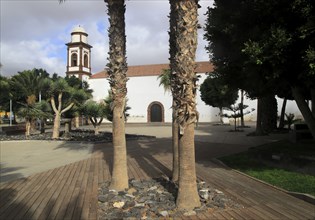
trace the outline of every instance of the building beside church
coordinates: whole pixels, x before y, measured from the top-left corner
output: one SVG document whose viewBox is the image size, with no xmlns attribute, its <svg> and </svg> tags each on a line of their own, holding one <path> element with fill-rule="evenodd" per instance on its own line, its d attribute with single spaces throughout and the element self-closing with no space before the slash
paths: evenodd
<svg viewBox="0 0 315 220">
<path fill-rule="evenodd" d="M 127 112 L 129 113 L 128 122 L 140 123 L 161 122 L 172 122 L 172 101 L 171 92 L 164 91 L 163 86 L 159 86 L 160 83 L 158 77 L 162 73 L 164 69 L 169 69 L 169 64 L 153 64 L 151 65 L 128 66 L 127 76 L 129 79 L 127 82 L 127 90 L 128 106 L 132 108 Z M 87 81 L 91 89 L 93 89 L 93 100 L 98 101 L 107 98 L 110 87 L 106 69 L 92 75 L 91 68 L 91 50 L 92 46 L 88 44 L 88 35 L 83 28 L 79 26 L 74 28 L 71 34 L 71 42 L 67 43 L 67 59 L 66 76 L 76 76 L 82 80 Z M 196 102 L 199 115 L 199 122 L 219 122 L 219 109 L 207 105 L 201 100 L 199 88 L 197 90 Z M 196 73 L 199 77 L 198 85 L 201 85 L 207 77 L 207 73 L 213 72 L 213 65 L 208 61 L 196 62 Z M 287 101 L 287 113 L 293 113 L 298 117 L 302 117 L 294 101 Z M 250 100 L 245 97 L 244 103 L 251 108 L 256 108 L 257 104 L 257 100 Z M 246 120 L 256 121 L 256 110 L 245 117 Z M 282 100 L 278 98 L 278 112 L 280 112 Z"/>
</svg>

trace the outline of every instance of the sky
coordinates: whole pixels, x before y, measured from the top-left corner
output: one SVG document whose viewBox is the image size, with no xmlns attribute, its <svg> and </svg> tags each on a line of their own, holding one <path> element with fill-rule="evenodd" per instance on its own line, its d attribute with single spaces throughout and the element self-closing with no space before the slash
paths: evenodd
<svg viewBox="0 0 315 220">
<path fill-rule="evenodd" d="M 92 50 L 91 65 L 93 74 L 102 71 L 105 67 L 107 63 L 108 51 L 108 37 L 107 32 L 109 24 L 106 5 L 103 0 L 67 0 L 60 5 L 58 0 L 0 0 L 0 49 L 1 75 L 6 76 L 11 76 L 16 74 L 21 71 L 36 68 L 42 68 L 51 74 L 56 73 L 61 76 L 65 76 L 67 49 L 65 44 L 71 41 L 71 32 L 73 28 L 80 25 L 85 29 L 88 34 L 88 43 L 93 46 Z M 127 52 L 127 62 L 129 66 L 136 65 L 169 63 L 168 35 L 169 25 L 169 0 L 128 0 L 126 3 L 126 11 L 125 18 L 126 22 Z M 196 57 L 196 61 L 205 61 L 209 60 L 209 56 L 204 48 L 207 43 L 203 38 L 204 30 L 199 28 L 198 33 L 198 45 Z M 203 28 L 205 23 L 207 7 L 212 6 L 214 0 L 203 0 L 198 2 L 202 7 L 198 10 L 199 16 L 199 23 Z"/>
</svg>

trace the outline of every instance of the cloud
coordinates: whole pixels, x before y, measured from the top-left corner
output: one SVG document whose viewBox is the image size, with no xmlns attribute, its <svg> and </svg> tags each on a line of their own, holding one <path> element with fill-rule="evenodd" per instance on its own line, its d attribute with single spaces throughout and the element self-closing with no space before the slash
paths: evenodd
<svg viewBox="0 0 315 220">
<path fill-rule="evenodd" d="M 51 74 L 55 72 L 63 76 L 66 69 L 66 48 L 65 44 L 71 40 L 70 32 L 76 25 L 81 25 L 89 35 L 88 42 L 93 46 L 92 51 L 92 72 L 95 73 L 104 69 L 107 62 L 108 50 L 108 40 L 107 31 L 109 26 L 106 5 L 104 1 L 72 0 L 68 0 L 61 4 L 56 0 L 39 1 L 37 0 L 0 0 L 0 10 L 1 16 L 0 61 L 3 66 L 1 69 L 1 74 L 8 76 L 27 69 L 38 68 L 44 68 Z M 169 4 L 167 0 L 161 1 L 150 0 L 150 1 L 131 0 L 126 2 L 126 24 L 127 46 L 127 59 L 128 65 L 138 65 L 145 64 L 164 63 L 168 62 L 169 54 L 168 55 Z M 197 57 L 197 60 L 209 60 L 208 56 L 204 49 L 206 43 L 203 39 L 203 31 L 199 29 Z M 199 11 L 199 16 L 200 24 L 203 25 L 205 20 L 206 7 L 212 5 L 213 0 L 207 1 L 199 1 L 202 7 Z"/>
</svg>

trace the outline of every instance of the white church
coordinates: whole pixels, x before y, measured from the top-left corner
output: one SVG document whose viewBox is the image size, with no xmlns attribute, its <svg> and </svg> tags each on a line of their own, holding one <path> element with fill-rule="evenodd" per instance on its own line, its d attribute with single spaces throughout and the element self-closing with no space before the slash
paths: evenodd
<svg viewBox="0 0 315 220">
<path fill-rule="evenodd" d="M 164 90 L 163 86 L 159 86 L 159 81 L 158 76 L 162 73 L 163 69 L 168 69 L 170 64 L 153 64 L 151 65 L 128 66 L 127 76 L 129 79 L 127 82 L 127 91 L 128 105 L 132 108 L 127 112 L 131 115 L 128 118 L 128 123 L 172 122 L 172 110 L 171 108 L 172 100 L 171 93 Z M 93 89 L 93 100 L 98 101 L 106 98 L 110 89 L 108 79 L 108 75 L 106 69 L 96 73 L 92 74 L 91 69 L 91 52 L 92 46 L 88 44 L 88 35 L 82 27 L 78 26 L 73 29 L 71 35 L 71 42 L 67 43 L 67 59 L 66 76 L 76 76 L 82 80 L 87 81 L 91 89 Z M 199 113 L 199 122 L 219 122 L 219 109 L 207 105 L 200 99 L 200 92 L 198 88 L 196 100 L 197 104 L 197 109 Z M 196 74 L 200 76 L 198 83 L 200 86 L 206 78 L 208 73 L 213 72 L 213 65 L 208 61 L 197 62 Z M 288 101 L 287 106 L 287 113 L 293 113 L 298 117 L 302 117 L 294 101 Z M 245 104 L 252 108 L 256 108 L 257 103 L 256 100 L 250 100 L 245 98 Z M 255 111 L 246 116 L 246 120 L 251 121 L 256 121 L 256 111 Z M 282 99 L 278 99 L 278 113 L 282 105 Z"/>
</svg>

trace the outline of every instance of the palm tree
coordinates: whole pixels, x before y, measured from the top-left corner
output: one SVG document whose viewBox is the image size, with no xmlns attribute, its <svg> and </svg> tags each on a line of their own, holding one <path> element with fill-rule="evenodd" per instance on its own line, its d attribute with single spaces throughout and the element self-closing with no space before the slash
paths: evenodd
<svg viewBox="0 0 315 220">
<path fill-rule="evenodd" d="M 17 113 L 20 116 L 24 118 L 25 118 L 25 123 L 26 121 L 25 128 L 26 129 L 25 134 L 26 138 L 28 138 L 30 136 L 31 132 L 31 125 L 35 118 L 46 118 L 51 117 L 51 110 L 49 105 L 46 101 L 36 102 L 35 103 L 35 98 L 34 96 L 30 96 L 28 102 L 28 104 L 22 104 L 23 107 L 20 107 Z"/>
<path fill-rule="evenodd" d="M 196 207 L 201 206 L 197 189 L 195 163 L 194 125 L 197 120 L 197 114 L 195 97 L 196 95 L 196 84 L 197 78 L 195 74 L 195 57 L 197 45 L 197 37 L 198 15 L 197 11 L 198 7 L 198 0 L 170 0 L 171 8 L 173 11 L 175 17 L 175 21 L 171 23 L 171 30 L 174 29 L 174 35 L 170 45 L 176 49 L 171 51 L 171 67 L 174 80 L 174 84 L 172 84 L 174 92 L 176 119 L 180 127 L 179 150 L 179 185 L 177 199 L 176 201 L 178 209 L 183 210 L 191 210 Z"/>
<path fill-rule="evenodd" d="M 113 125 L 112 129 L 114 153 L 113 156 L 113 163 L 112 178 L 110 188 L 117 190 L 122 190 L 129 187 L 128 181 L 127 164 L 126 137 L 125 139 L 125 117 L 124 113 L 127 90 L 126 85 L 127 79 L 126 74 L 127 70 L 126 53 L 125 19 L 125 0 L 104 0 L 107 4 L 108 8 L 109 21 L 110 25 L 108 32 L 109 32 L 109 63 L 107 64 L 109 76 L 109 81 L 111 88 L 111 93 L 113 97 Z"/>
<path fill-rule="evenodd" d="M 175 119 L 176 119 L 175 102 L 174 98 L 173 97 L 172 108 L 172 147 L 173 151 L 172 176 L 172 181 L 176 182 L 178 181 L 179 169 L 179 150 L 178 152 L 179 146 L 179 128 L 178 124 Z M 172 80 L 172 78 L 171 69 L 164 69 L 161 75 L 158 76 L 158 80 L 159 78 L 160 80 L 159 86 L 163 85 L 165 91 L 172 91 L 172 96 L 174 97 L 173 90 L 170 89 L 175 86 L 171 86 Z M 172 17 L 171 15 L 170 18 Z"/>
<path fill-rule="evenodd" d="M 113 107 L 114 103 L 113 100 L 113 96 L 111 90 L 108 91 L 108 96 L 104 99 L 105 107 L 106 116 L 105 116 L 107 120 L 113 122 Z M 123 110 L 125 121 L 126 122 L 129 115 L 128 110 L 132 109 L 130 108 L 132 107 L 128 106 L 128 98 L 126 98 L 125 101 L 124 110 Z"/>
<path fill-rule="evenodd" d="M 41 69 L 40 70 L 36 69 L 26 70 L 18 74 L 13 76 L 10 81 L 10 86 L 12 89 L 12 93 L 14 93 L 14 97 L 24 110 L 20 111 L 24 113 L 19 115 L 28 115 L 26 119 L 26 136 L 30 136 L 31 128 L 35 121 L 36 115 L 35 115 L 37 111 L 31 111 L 34 107 L 35 103 L 37 100 L 37 96 L 40 90 L 44 87 L 45 83 L 44 83 L 49 74 L 46 74 L 46 71 Z M 43 74 L 40 72 L 42 70 Z M 30 114 L 25 114 L 28 112 Z"/>
</svg>

